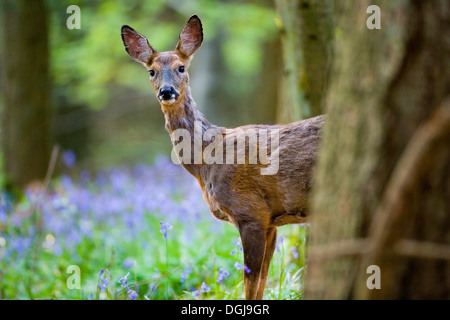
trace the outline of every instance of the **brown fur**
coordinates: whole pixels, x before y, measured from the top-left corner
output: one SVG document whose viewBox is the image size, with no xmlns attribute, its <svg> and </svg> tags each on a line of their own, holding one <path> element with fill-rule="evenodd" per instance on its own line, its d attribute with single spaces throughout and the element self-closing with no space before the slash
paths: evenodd
<svg viewBox="0 0 450 320">
<path fill-rule="evenodd" d="M 194 164 L 194 154 L 191 155 L 191 164 L 182 163 L 185 169 L 197 178 L 203 191 L 204 197 L 212 213 L 217 219 L 229 222 L 238 228 L 243 245 L 244 255 L 244 262 L 251 272 L 244 273 L 245 299 L 262 299 L 270 262 L 275 248 L 277 227 L 287 224 L 307 222 L 308 210 L 308 200 L 311 188 L 311 177 L 319 145 L 320 132 L 325 120 L 324 116 L 317 117 L 284 125 L 269 126 L 263 125 L 249 125 L 231 129 L 216 126 L 208 122 L 202 113 L 198 111 L 190 91 L 188 74 L 176 71 L 181 66 L 188 67 L 193 53 L 198 50 L 203 38 L 201 23 L 197 16 L 192 16 L 181 35 L 175 51 L 158 53 L 149 45 L 145 49 L 145 39 L 129 27 L 123 27 L 122 34 L 127 51 L 139 53 L 132 58 L 144 64 L 146 68 L 157 72 L 151 81 L 157 96 L 162 84 L 169 84 L 180 94 L 174 103 L 167 104 L 161 101 L 161 107 L 166 120 L 166 129 L 171 134 L 178 129 L 187 129 L 191 134 L 192 151 L 194 148 L 194 121 L 202 121 L 202 132 L 214 128 L 223 135 L 223 143 L 253 129 L 279 129 L 279 169 L 275 175 L 261 175 L 260 170 L 265 165 L 259 164 L 250 164 L 247 150 L 245 164 Z M 144 44 L 144 48 L 128 48 L 137 44 Z M 149 52 L 151 58 L 139 61 L 139 57 L 148 57 Z M 202 141 L 202 149 L 208 144 Z"/>
</svg>

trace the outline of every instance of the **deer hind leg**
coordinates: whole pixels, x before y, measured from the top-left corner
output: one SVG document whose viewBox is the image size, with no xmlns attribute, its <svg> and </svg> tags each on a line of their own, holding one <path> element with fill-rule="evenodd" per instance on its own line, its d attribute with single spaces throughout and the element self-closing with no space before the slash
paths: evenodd
<svg viewBox="0 0 450 320">
<path fill-rule="evenodd" d="M 266 232 L 265 245 L 265 249 L 264 256 L 262 264 L 262 269 L 260 274 L 259 289 L 258 287 L 257 298 L 258 300 L 263 298 L 264 291 L 266 284 L 267 279 L 270 265 L 276 245 L 277 233 L 277 227 L 270 227 Z"/>
<path fill-rule="evenodd" d="M 266 230 L 256 223 L 247 223 L 239 228 L 244 252 L 244 263 L 250 271 L 249 273 L 244 270 L 244 280 L 245 296 L 247 300 L 261 300 L 263 296 L 268 274 L 270 264 L 276 244 L 277 227 L 272 227 Z"/>
<path fill-rule="evenodd" d="M 244 278 L 245 300 L 252 300 L 261 299 L 258 294 L 260 285 L 261 275 L 265 249 L 265 233 L 263 228 L 256 223 L 245 223 L 244 225 L 240 225 L 239 228 L 243 249 L 244 257 L 244 263 L 247 268 L 250 269 L 250 273 L 244 270 Z"/>
</svg>

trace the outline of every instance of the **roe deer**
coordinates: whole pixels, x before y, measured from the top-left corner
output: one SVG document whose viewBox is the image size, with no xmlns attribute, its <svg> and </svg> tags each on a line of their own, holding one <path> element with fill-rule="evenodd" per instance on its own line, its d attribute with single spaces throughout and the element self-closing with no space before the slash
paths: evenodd
<svg viewBox="0 0 450 320">
<path fill-rule="evenodd" d="M 203 42 L 203 31 L 200 19 L 195 14 L 189 20 L 181 33 L 174 51 L 158 52 L 150 45 L 146 38 L 127 25 L 122 27 L 121 34 L 127 52 L 135 60 L 143 64 L 150 74 L 150 80 L 165 117 L 166 129 L 170 134 L 175 151 L 179 137 L 177 133 L 179 129 L 191 134 L 180 142 L 190 143 L 186 151 L 177 154 L 184 168 L 198 180 L 210 210 L 217 219 L 227 221 L 238 228 L 242 242 L 246 269 L 244 273 L 245 299 L 262 299 L 267 278 L 269 266 L 275 247 L 278 226 L 306 222 L 312 172 L 319 144 L 320 131 L 326 118 L 321 116 L 285 125 L 249 125 L 231 129 L 216 126 L 208 122 L 202 113 L 198 111 L 192 97 L 187 70 L 194 54 Z M 239 140 L 244 141 L 245 148 L 250 152 L 243 161 L 228 161 L 224 164 L 210 162 L 194 154 L 197 147 L 206 152 L 208 146 L 202 135 L 211 130 L 216 133 L 208 140 L 219 142 L 216 146 L 226 146 L 239 149 Z M 254 138 L 261 139 L 263 130 L 276 132 L 278 136 L 270 134 L 271 140 L 278 138 L 279 144 L 265 148 L 267 152 L 278 157 L 278 162 L 273 174 L 262 174 L 262 170 L 267 169 L 267 163 L 256 163 L 250 159 L 251 152 L 259 152 L 262 147 L 258 145 L 254 149 L 247 140 Z M 235 160 L 234 154 L 226 160 Z M 216 149 L 216 156 L 222 157 Z M 200 139 L 195 137 L 198 132 Z"/>
</svg>

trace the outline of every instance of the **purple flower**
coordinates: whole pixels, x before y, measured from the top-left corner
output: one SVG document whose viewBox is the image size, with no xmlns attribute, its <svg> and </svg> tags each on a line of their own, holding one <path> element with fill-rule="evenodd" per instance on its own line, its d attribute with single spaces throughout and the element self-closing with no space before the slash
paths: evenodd
<svg viewBox="0 0 450 320">
<path fill-rule="evenodd" d="M 127 281 L 128 281 L 127 277 L 128 277 L 130 273 L 128 272 L 125 276 L 119 279 L 118 283 L 120 283 L 123 288 L 127 287 Z"/>
<path fill-rule="evenodd" d="M 280 236 L 278 241 L 277 242 L 276 247 L 276 251 L 279 252 L 280 252 L 280 248 L 281 248 L 285 239 L 285 237 L 284 236 Z"/>
<path fill-rule="evenodd" d="M 71 167 L 76 163 L 76 157 L 75 153 L 71 150 L 66 150 L 66 151 L 62 153 L 62 160 L 65 165 L 70 168 Z"/>
<path fill-rule="evenodd" d="M 290 250 L 292 254 L 294 259 L 297 259 L 299 255 L 296 247 L 294 245 Z"/>
<path fill-rule="evenodd" d="M 136 263 L 137 262 L 133 259 L 128 257 L 128 258 L 125 259 L 122 265 L 124 267 L 122 268 L 128 269 L 132 268 Z"/>
<path fill-rule="evenodd" d="M 194 298 L 200 295 L 201 294 L 200 291 L 196 290 L 194 287 L 190 286 L 189 289 L 191 291 Z"/>
<path fill-rule="evenodd" d="M 234 267 L 239 271 L 243 269 L 241 268 L 244 268 L 244 271 L 249 274 L 250 272 L 251 274 L 251 270 L 245 265 L 243 266 L 239 263 L 237 261 L 234 265 Z"/>
<path fill-rule="evenodd" d="M 243 250 L 241 243 L 240 237 L 236 243 L 237 248 L 238 247 L 237 249 L 233 249 L 230 253 L 231 256 L 234 256 L 237 251 L 238 251 L 242 252 Z"/>
<path fill-rule="evenodd" d="M 201 292 L 209 292 L 211 289 L 207 286 L 208 285 L 204 282 L 203 281 L 200 289 Z"/>
<path fill-rule="evenodd" d="M 242 253 L 243 249 L 241 239 L 240 238 L 236 244 L 240 252 L 241 251 Z"/>
<path fill-rule="evenodd" d="M 124 288 L 127 290 L 128 298 L 134 300 L 136 300 L 139 295 L 138 295 L 137 291 L 138 289 L 136 285 L 135 286 L 136 291 L 129 288 L 128 284 L 127 286 L 128 281 L 128 277 L 130 273 L 128 272 L 125 276 L 119 279 L 118 283 L 120 283 L 122 288 Z"/>
<path fill-rule="evenodd" d="M 189 265 L 188 265 L 184 271 L 182 273 L 181 277 L 180 282 L 183 283 L 186 281 L 187 276 L 191 273 L 191 269 Z"/>
<path fill-rule="evenodd" d="M 101 269 L 99 273 L 99 277 L 100 281 L 99 286 L 101 290 L 101 292 L 103 292 L 108 288 L 110 279 L 110 273 L 108 269 Z"/>
<path fill-rule="evenodd" d="M 6 199 L 8 195 L 7 194 L 6 192 L 0 192 L 0 222 L 6 221 L 7 215 L 7 213 L 12 211 L 13 209 L 11 202 Z"/>
<path fill-rule="evenodd" d="M 160 233 L 163 233 L 163 238 L 166 239 L 167 239 L 167 231 L 172 229 L 173 226 L 170 224 L 169 223 L 165 223 L 161 221 L 160 224 L 161 226 Z"/>
<path fill-rule="evenodd" d="M 216 280 L 219 284 L 223 282 L 225 279 L 225 278 L 229 276 L 229 273 L 221 268 L 219 272 L 219 276 L 217 280 Z"/>
<path fill-rule="evenodd" d="M 132 290 L 128 287 L 127 288 L 128 298 L 132 300 L 136 300 L 139 295 L 138 294 L 136 291 Z M 137 287 L 136 288 L 137 290 Z"/>
</svg>

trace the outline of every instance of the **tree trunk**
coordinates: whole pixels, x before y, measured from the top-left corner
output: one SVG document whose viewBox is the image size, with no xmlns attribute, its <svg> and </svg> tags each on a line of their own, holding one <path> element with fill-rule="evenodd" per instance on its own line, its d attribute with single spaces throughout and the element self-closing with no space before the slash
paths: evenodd
<svg viewBox="0 0 450 320">
<path fill-rule="evenodd" d="M 47 28 L 47 21 L 44 0 L 4 0 L 1 4 L 3 40 L 3 89 L 4 103 L 1 136 L 5 171 L 10 184 L 14 186 L 23 186 L 36 179 L 44 179 L 49 160 L 49 130 L 50 124 L 48 60 L 49 60 Z"/>
<path fill-rule="evenodd" d="M 284 60 L 284 76 L 281 82 L 281 92 L 278 115 L 278 121 L 284 123 L 319 115 L 324 113 L 323 103 L 324 99 L 332 53 L 334 26 L 333 17 L 333 0 L 277 0 L 276 2 L 279 18 Z"/>
<path fill-rule="evenodd" d="M 317 299 L 450 299 L 450 181 L 448 175 L 450 171 L 450 45 L 450 13 L 448 0 L 424 1 L 407 0 L 399 1 L 380 0 L 372 1 L 341 1 L 337 17 L 337 23 L 341 37 L 336 44 L 336 52 L 327 99 L 328 119 L 324 132 L 322 147 L 315 174 L 312 208 L 310 261 L 306 286 L 306 297 Z M 381 8 L 381 29 L 369 30 L 366 25 L 367 7 L 375 4 Z M 369 276 L 366 269 L 373 264 L 380 267 L 381 289 L 369 289 L 366 283 Z"/>
<path fill-rule="evenodd" d="M 245 99 L 246 113 L 245 123 L 257 123 L 272 124 L 276 122 L 277 103 L 279 96 L 278 92 L 279 86 L 273 84 L 279 84 L 281 76 L 282 60 L 280 56 L 281 52 L 280 48 L 281 42 L 278 36 L 264 44 L 263 47 L 262 67 L 260 71 L 254 91 Z M 270 71 L 270 76 L 266 76 L 269 69 Z"/>
</svg>

